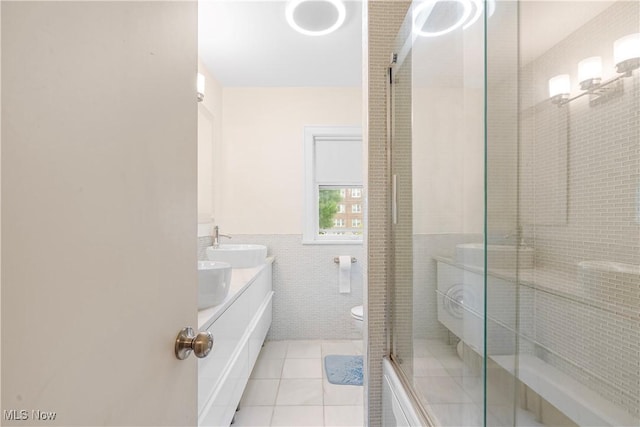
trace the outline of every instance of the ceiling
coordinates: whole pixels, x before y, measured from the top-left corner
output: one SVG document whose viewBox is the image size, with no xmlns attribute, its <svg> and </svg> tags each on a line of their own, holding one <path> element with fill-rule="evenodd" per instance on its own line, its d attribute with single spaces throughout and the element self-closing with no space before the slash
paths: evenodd
<svg viewBox="0 0 640 427">
<path fill-rule="evenodd" d="M 616 2 L 612 0 L 558 0 L 552 1 L 530 0 L 520 2 L 519 14 L 520 18 L 519 38 L 521 63 L 525 64 L 530 62 L 558 43 L 594 17 Z"/>
<path fill-rule="evenodd" d="M 312 37 L 299 34 L 288 25 L 285 18 L 285 0 L 200 0 L 199 5 L 199 50 L 202 61 L 223 86 L 264 86 L 268 87 L 323 86 L 362 86 L 362 13 L 361 0 L 346 1 L 346 22 L 335 32 L 325 36 Z M 519 51 L 521 63 L 525 64 L 536 58 L 615 2 L 607 0 L 553 0 L 520 1 L 519 14 Z M 430 55 L 440 59 L 452 56 L 445 36 L 440 40 L 431 39 Z M 466 37 L 465 48 L 482 51 L 482 37 Z M 492 19 L 501 27 L 500 8 L 515 3 L 498 1 L 496 12 Z M 438 60 L 423 61 L 429 64 L 431 74 L 438 73 Z M 503 14 L 505 25 L 513 24 L 512 13 Z M 443 75 L 455 68 L 440 61 Z M 512 37 L 513 31 L 505 28 L 506 37 Z M 481 65 L 467 69 L 482 69 Z M 480 53 L 476 60 L 483 61 Z M 481 21 L 469 28 L 481 25 Z"/>
<path fill-rule="evenodd" d="M 362 10 L 360 1 L 346 1 L 346 18 L 344 24 L 333 33 L 323 36 L 307 36 L 294 31 L 285 20 L 285 0 L 268 0 L 256 1 L 230 0 L 200 0 L 199 5 L 199 53 L 204 64 L 224 86 L 361 86 L 362 77 Z"/>
</svg>

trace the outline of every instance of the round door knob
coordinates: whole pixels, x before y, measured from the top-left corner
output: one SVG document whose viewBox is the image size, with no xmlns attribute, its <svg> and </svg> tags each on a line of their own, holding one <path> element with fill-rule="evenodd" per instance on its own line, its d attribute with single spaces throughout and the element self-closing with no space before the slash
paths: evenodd
<svg viewBox="0 0 640 427">
<path fill-rule="evenodd" d="M 180 361 L 185 359 L 193 352 L 197 358 L 204 358 L 209 354 L 213 346 L 214 340 L 212 335 L 209 331 L 200 332 L 195 336 L 193 329 L 189 327 L 186 327 L 181 330 L 176 339 L 175 348 L 175 355 Z"/>
</svg>

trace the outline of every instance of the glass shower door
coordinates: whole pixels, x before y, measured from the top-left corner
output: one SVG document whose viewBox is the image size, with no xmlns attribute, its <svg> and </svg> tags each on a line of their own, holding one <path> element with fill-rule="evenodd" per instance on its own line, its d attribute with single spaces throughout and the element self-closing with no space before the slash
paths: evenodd
<svg viewBox="0 0 640 427">
<path fill-rule="evenodd" d="M 460 0 L 414 1 L 396 43 L 397 62 L 392 66 L 390 123 L 393 135 L 390 144 L 393 197 L 391 315 L 391 356 L 405 375 L 428 418 L 440 426 L 640 426 L 640 113 L 640 3 L 636 1 L 484 1 Z"/>
<path fill-rule="evenodd" d="M 396 42 L 397 63 L 392 66 L 392 115 L 391 167 L 394 206 L 392 232 L 394 247 L 392 309 L 392 356 L 412 385 L 416 395 L 431 420 L 438 425 L 479 426 L 484 424 L 483 398 L 484 306 L 484 21 L 480 2 L 447 1 L 443 2 L 414 2 Z"/>
</svg>

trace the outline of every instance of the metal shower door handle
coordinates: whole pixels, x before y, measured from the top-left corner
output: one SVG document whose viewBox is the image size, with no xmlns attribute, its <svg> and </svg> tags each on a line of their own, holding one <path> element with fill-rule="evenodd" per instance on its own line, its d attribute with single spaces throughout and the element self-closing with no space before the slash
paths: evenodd
<svg viewBox="0 0 640 427">
<path fill-rule="evenodd" d="M 184 360 L 193 352 L 196 357 L 203 358 L 209 354 L 214 344 L 214 339 L 211 333 L 207 331 L 200 332 L 196 335 L 191 327 L 186 327 L 181 330 L 176 338 L 175 347 L 175 355 L 180 360 Z"/>
</svg>

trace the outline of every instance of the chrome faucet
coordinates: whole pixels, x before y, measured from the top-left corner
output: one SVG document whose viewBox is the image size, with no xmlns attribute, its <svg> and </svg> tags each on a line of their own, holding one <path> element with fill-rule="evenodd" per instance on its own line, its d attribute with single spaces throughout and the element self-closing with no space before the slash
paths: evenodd
<svg viewBox="0 0 640 427">
<path fill-rule="evenodd" d="M 517 226 L 516 228 L 505 235 L 503 236 L 503 240 L 507 242 L 513 241 L 517 246 L 526 246 L 526 242 L 524 238 L 522 226 Z"/>
<path fill-rule="evenodd" d="M 217 226 L 214 226 L 213 240 L 213 245 L 211 245 L 215 248 L 218 248 L 220 244 L 219 242 L 219 238 L 221 237 L 225 237 L 230 239 L 233 238 L 229 235 L 221 234 L 219 232 L 219 226 L 215 225 Z"/>
</svg>

